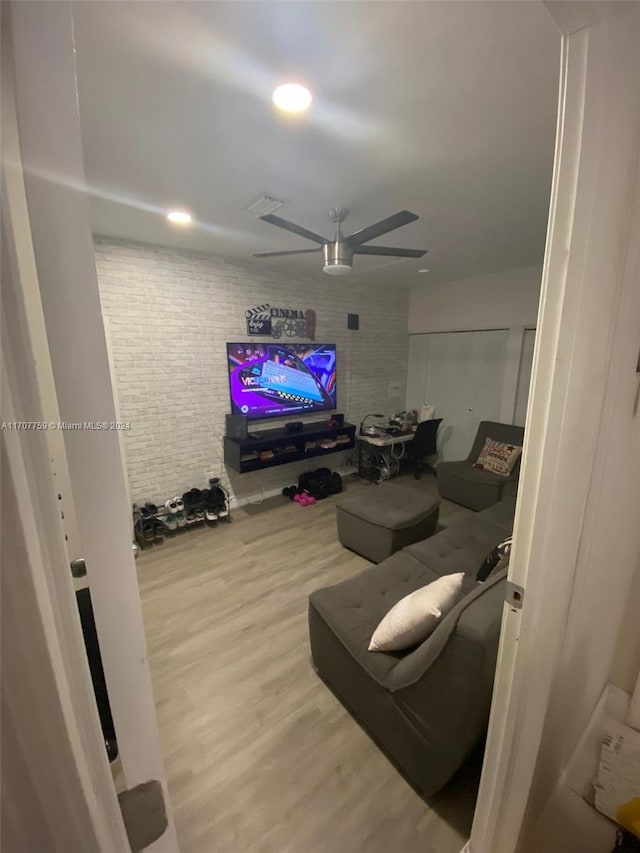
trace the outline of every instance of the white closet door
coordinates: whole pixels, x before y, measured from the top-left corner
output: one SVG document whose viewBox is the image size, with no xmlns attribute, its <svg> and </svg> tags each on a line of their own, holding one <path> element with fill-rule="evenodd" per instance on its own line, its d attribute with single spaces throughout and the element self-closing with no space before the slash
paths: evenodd
<svg viewBox="0 0 640 853">
<path fill-rule="evenodd" d="M 522 351 L 516 397 L 514 420 L 514 424 L 521 426 L 525 426 L 531 376 L 533 355 L 536 331 L 535 329 L 526 329 L 524 334 Z"/>
<path fill-rule="evenodd" d="M 420 411 L 421 406 L 425 402 L 424 397 L 426 362 L 429 335 L 425 334 L 409 335 L 409 349 L 407 383 L 406 409 Z"/>
<path fill-rule="evenodd" d="M 439 333 L 411 336 L 410 358 L 416 358 L 415 364 L 410 361 L 408 394 L 415 394 L 422 376 L 424 376 L 423 393 L 420 401 L 435 404 L 437 417 L 443 417 L 443 422 L 438 436 L 439 462 L 466 458 L 481 420 L 499 420 L 507 349 L 508 334 L 506 330 Z M 412 408 L 416 407 L 414 400 L 408 398 Z"/>
</svg>

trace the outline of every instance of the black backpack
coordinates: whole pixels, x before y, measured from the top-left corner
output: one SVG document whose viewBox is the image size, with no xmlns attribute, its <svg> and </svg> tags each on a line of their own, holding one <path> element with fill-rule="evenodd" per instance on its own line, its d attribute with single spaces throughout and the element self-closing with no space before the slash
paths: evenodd
<svg viewBox="0 0 640 853">
<path fill-rule="evenodd" d="M 300 492 L 306 491 L 317 500 L 323 499 L 332 494 L 336 494 L 342 491 L 342 479 L 337 472 L 333 473 L 327 468 L 320 468 L 314 471 L 305 472 L 299 476 L 298 487 Z"/>
</svg>

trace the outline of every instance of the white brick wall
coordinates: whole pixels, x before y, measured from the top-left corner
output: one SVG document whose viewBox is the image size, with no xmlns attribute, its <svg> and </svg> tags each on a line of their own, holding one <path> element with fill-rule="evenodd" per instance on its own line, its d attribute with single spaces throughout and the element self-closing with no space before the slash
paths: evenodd
<svg viewBox="0 0 640 853">
<path fill-rule="evenodd" d="M 96 238 L 96 262 L 104 315 L 108 316 L 121 420 L 131 421 L 131 430 L 125 434 L 125 447 L 132 500 L 162 502 L 193 487 L 204 488 L 210 473 L 220 477 L 238 499 L 255 499 L 272 490 L 296 482 L 300 471 L 323 465 L 336 469 L 346 460 L 342 452 L 305 463 L 294 463 L 243 475 L 223 467 L 224 414 L 230 411 L 225 342 L 246 339 L 245 310 L 265 302 L 278 307 L 313 308 L 317 313 L 316 340 L 337 344 L 338 372 L 338 411 L 355 424 L 370 411 L 390 412 L 404 407 L 408 354 L 408 293 L 403 290 L 357 284 L 350 280 L 283 273 L 256 261 L 230 261 L 196 253 Z M 360 331 L 347 331 L 347 312 L 360 314 Z M 391 396 L 389 383 L 400 383 L 400 392 Z M 284 419 L 271 422 L 270 426 L 283 425 Z M 256 430 L 267 424 L 253 423 Z M 306 420 L 320 420 L 317 414 Z"/>
</svg>

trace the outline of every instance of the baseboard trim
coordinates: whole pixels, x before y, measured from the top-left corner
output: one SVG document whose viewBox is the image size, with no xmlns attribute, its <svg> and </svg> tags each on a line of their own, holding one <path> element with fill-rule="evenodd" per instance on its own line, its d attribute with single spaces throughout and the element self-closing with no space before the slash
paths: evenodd
<svg viewBox="0 0 640 853">
<path fill-rule="evenodd" d="M 259 505 L 265 500 L 282 494 L 282 487 L 275 487 L 255 494 L 239 497 L 234 494 L 230 499 L 230 506 L 232 510 L 246 505 Z M 353 466 L 340 467 L 335 469 L 343 478 L 352 474 L 357 473 L 357 468 Z"/>
<path fill-rule="evenodd" d="M 277 487 L 265 491 L 261 491 L 260 493 L 242 497 L 233 496 L 230 501 L 230 505 L 232 509 L 247 505 L 258 505 L 267 499 L 278 495 L 282 495 L 282 487 Z"/>
</svg>

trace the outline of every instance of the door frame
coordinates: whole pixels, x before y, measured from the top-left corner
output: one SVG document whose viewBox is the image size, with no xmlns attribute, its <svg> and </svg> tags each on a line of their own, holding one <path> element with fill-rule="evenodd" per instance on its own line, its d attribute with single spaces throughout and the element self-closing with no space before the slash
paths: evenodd
<svg viewBox="0 0 640 853">
<path fill-rule="evenodd" d="M 640 110 L 627 89 L 621 92 L 617 84 L 637 73 L 637 51 L 606 51 L 607 39 L 625 31 L 633 15 L 637 27 L 640 7 L 624 3 L 545 3 L 563 34 L 557 136 L 550 211 L 525 440 L 509 579 L 525 589 L 524 608 L 519 611 L 505 605 L 486 751 L 471 837 L 464 850 L 470 853 L 515 853 L 526 836 L 528 814 L 547 712 L 553 698 L 554 678 L 567 661 L 561 658 L 570 614 L 579 613 L 580 601 L 571 601 L 581 585 L 584 554 L 588 555 L 595 533 L 585 522 L 596 463 L 604 463 L 597 451 L 606 443 L 605 399 L 611 378 L 607 365 L 618 362 L 623 342 L 615 335 L 622 319 L 638 314 L 638 299 L 634 284 L 640 247 L 640 188 L 638 176 Z"/>
<path fill-rule="evenodd" d="M 2 750 L 2 763 L 3 789 L 2 845 L 16 849 L 94 850 L 100 853 L 131 853 L 108 762 L 89 671 L 69 567 L 63 519 L 74 521 L 67 480 L 54 481 L 53 457 L 59 450 L 60 434 L 43 430 L 12 430 L 7 423 L 57 424 L 60 419 L 46 338 L 24 186 L 13 85 L 12 43 L 7 17 L 9 8 L 2 4 L 2 292 L 1 296 L 2 488 Z"/>
<path fill-rule="evenodd" d="M 599 95 L 607 70 L 595 68 L 587 81 L 588 29 L 601 25 L 604 17 L 620 14 L 617 3 L 547 3 L 564 34 L 558 134 L 550 222 L 532 380 L 532 391 L 512 560 L 512 577 L 526 582 L 525 609 L 505 615 L 486 758 L 469 849 L 476 853 L 512 853 L 516 848 L 528 800 L 555 662 L 563 638 L 563 619 L 568 606 L 602 410 L 606 377 L 594 376 L 588 367 L 595 344 L 605 360 L 613 344 L 613 310 L 609 315 L 602 309 L 616 307 L 623 284 L 591 305 L 586 247 L 578 243 L 598 205 L 596 176 L 590 177 L 587 167 L 599 153 L 596 143 L 582 138 L 585 98 Z M 115 814 L 96 795 L 96 784 L 106 785 L 109 775 L 102 749 L 94 741 L 98 716 L 92 710 L 85 723 L 87 758 L 94 764 L 95 777 L 85 776 L 83 807 L 89 821 L 105 840 L 114 831 L 108 851 L 128 849 L 119 845 Z M 67 686 L 57 680 L 57 697 L 69 725 L 90 694 L 87 670 L 79 667 L 80 676 Z M 11 10 L 21 16 L 25 62 L 33 27 L 43 35 L 37 16 L 56 8 L 71 21 L 70 3 L 38 4 L 16 5 Z M 72 586 L 59 549 L 51 553 L 58 566 L 54 590 L 41 590 L 39 605 L 45 607 L 47 597 L 72 602 Z M 60 645 L 63 664 L 70 667 L 81 643 L 78 626 L 72 629 L 67 650 L 61 644 L 66 624 L 50 621 L 52 648 Z M 43 518 L 49 518 L 53 496 L 51 470 L 42 464 L 32 469 L 30 488 L 40 487 Z M 34 513 L 24 498 L 20 504 L 24 529 L 31 522 L 34 566 L 45 568 L 40 517 L 34 529 Z M 141 652 L 140 665 L 130 672 L 152 699 L 145 652 L 136 632 L 136 652 Z M 593 424 L 577 448 L 569 446 L 566 421 L 583 426 Z M 105 356 L 104 367 L 95 378 L 95 387 L 113 401 Z M 125 610 L 121 625 L 134 621 L 138 632 L 139 600 Z M 63 87 L 69 85 L 68 71 L 53 65 L 50 77 Z M 96 341 L 89 341 L 83 355 L 104 353 L 104 333 Z M 81 238 L 85 253 L 90 250 L 91 238 L 85 209 Z M 567 392 L 577 379 L 577 389 L 590 388 L 592 394 L 587 402 Z M 117 679 L 115 657 L 106 655 L 107 681 Z M 628 236 L 627 254 L 636 251 L 639 231 Z M 13 469 L 17 489 L 27 489 L 26 476 Z M 526 569 L 532 563 L 544 567 L 537 578 L 527 576 Z M 3 442 L 15 458 L 21 448 L 3 435 Z M 534 621 L 547 603 L 543 634 Z M 551 562 L 568 566 L 568 572 L 550 574 Z M 51 765 L 51 777 L 67 783 L 58 766 Z M 76 145 L 80 135 L 76 122 L 67 131 Z M 572 507 L 560 506 L 568 493 L 567 482 L 571 484 Z M 82 454 L 75 451 L 69 465 L 79 467 Z M 527 688 L 533 672 L 537 678 L 535 695 Z M 89 271 L 88 286 L 95 288 L 95 269 Z M 131 553 L 122 570 L 133 571 Z M 77 512 L 81 533 L 87 517 Z M 601 329 L 595 341 L 587 334 L 594 328 Z M 30 445 L 23 464 L 32 466 Z M 103 609 L 101 621 L 103 631 L 109 622 Z M 88 270 L 83 265 L 74 274 L 84 276 Z M 125 516 L 121 515 L 115 526 L 120 530 Z M 518 736 L 524 725 L 528 739 Z M 70 744 L 69 757 L 78 758 Z M 75 94 L 75 80 L 67 93 Z M 152 723 L 151 739 L 158 736 Z"/>
<path fill-rule="evenodd" d="M 45 849 L 94 850 L 98 853 L 129 853 L 130 849 L 106 755 L 70 577 L 59 507 L 53 487 L 48 445 L 45 432 L 2 430 L 2 520 L 3 570 L 2 593 L 2 738 L 3 812 L 2 843 L 13 849 Z M 35 377 L 29 375 L 24 357 L 34 351 L 23 335 L 18 350 L 10 342 L 10 327 L 21 328 L 19 312 L 12 310 L 5 292 L 3 298 L 2 363 L 2 400 L 3 422 L 46 421 L 45 408 L 34 406 L 39 391 Z M 4 278 L 3 289 L 13 286 Z M 3 253 L 9 253 L 4 240 Z"/>
<path fill-rule="evenodd" d="M 3 132 L 12 144 L 10 151 L 3 146 L 3 170 L 6 174 L 4 221 L 12 227 L 7 239 L 23 262 L 14 283 L 16 319 L 7 311 L 7 318 L 25 333 L 22 348 L 17 341 L 12 360 L 24 372 L 36 365 L 30 383 L 12 383 L 15 407 L 29 422 L 117 422 L 100 302 L 82 156 L 77 94 L 72 3 L 61 0 L 55 4 L 3 3 L 3 63 L 10 72 L 10 82 L 3 72 Z M 21 504 L 22 521 L 36 547 L 33 571 L 42 583 L 43 571 L 36 559 L 55 560 L 55 571 L 46 572 L 47 587 L 34 589 L 41 600 L 60 601 L 61 613 L 52 628 L 65 655 L 64 670 L 82 673 L 65 683 L 58 677 L 62 717 L 70 730 L 75 726 L 74 714 L 87 716 L 81 747 L 87 770 L 76 793 L 79 800 L 60 810 L 54 828 L 61 833 L 83 807 L 101 844 L 56 844 L 56 849 L 94 849 L 110 853 L 129 850 L 98 722 L 90 736 L 88 726 L 98 721 L 69 567 L 70 558 L 84 557 L 125 784 L 128 789 L 153 779 L 161 783 L 169 827 L 147 850 L 151 853 L 177 853 L 178 845 L 161 753 L 132 544 L 132 523 L 118 430 L 63 430 L 63 451 L 53 454 L 45 431 L 5 434 L 13 456 L 25 441 L 25 475 L 15 468 L 15 487 L 42 493 L 40 502 Z M 60 506 L 74 510 L 79 541 L 65 543 L 64 528 L 58 530 L 58 550 L 45 541 L 40 516 L 47 519 L 51 500 L 60 527 Z M 63 769 L 52 764 L 48 771 L 62 789 L 67 783 Z M 25 760 L 38 767 L 41 756 L 25 752 Z M 35 453 L 40 445 L 47 446 L 46 455 Z M 82 547 L 81 553 L 70 553 L 69 547 Z M 11 112 L 12 128 L 4 119 Z"/>
</svg>

